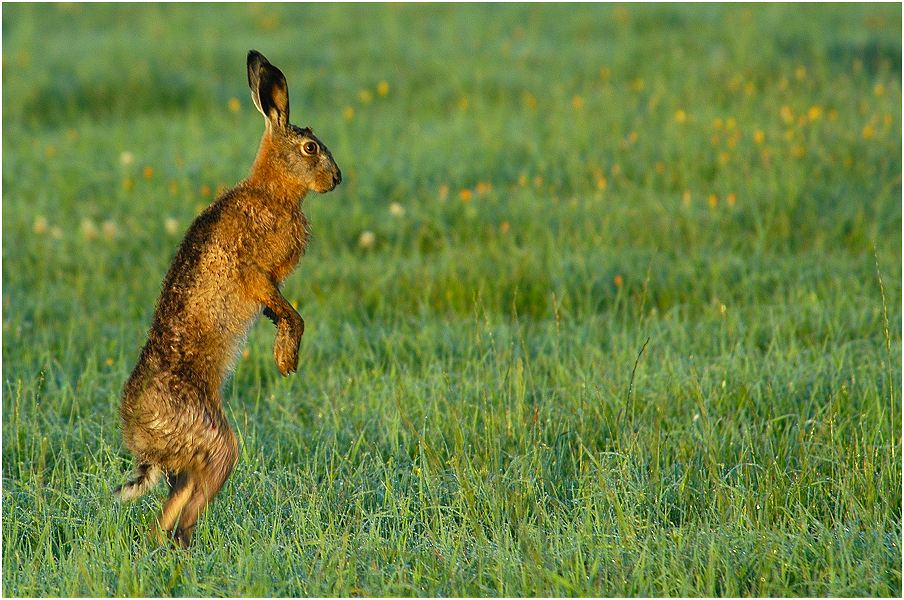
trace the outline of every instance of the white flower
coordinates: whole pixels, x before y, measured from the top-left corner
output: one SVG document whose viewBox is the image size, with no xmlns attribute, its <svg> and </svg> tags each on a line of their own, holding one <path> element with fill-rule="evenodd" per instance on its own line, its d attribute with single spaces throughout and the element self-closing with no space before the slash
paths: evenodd
<svg viewBox="0 0 904 600">
<path fill-rule="evenodd" d="M 127 151 L 123 151 L 120 155 L 119 160 L 120 160 L 120 164 L 124 166 L 128 166 L 134 163 L 134 156 L 131 152 Z"/>
<path fill-rule="evenodd" d="M 179 223 L 177 219 L 170 217 L 165 219 L 164 225 L 166 232 L 170 235 L 176 235 L 179 231 Z"/>
<path fill-rule="evenodd" d="M 81 223 L 81 231 L 86 240 L 95 240 L 98 236 L 98 230 L 95 224 L 92 220 L 88 218 L 84 218 Z"/>
<path fill-rule="evenodd" d="M 358 242 L 359 246 L 366 249 L 372 248 L 375 244 L 376 238 L 375 234 L 372 231 L 366 230 L 360 234 Z"/>
<path fill-rule="evenodd" d="M 404 216 L 405 212 L 405 208 L 400 204 L 396 202 L 394 202 L 389 205 L 389 211 L 392 216 L 396 217 L 400 217 Z"/>
</svg>

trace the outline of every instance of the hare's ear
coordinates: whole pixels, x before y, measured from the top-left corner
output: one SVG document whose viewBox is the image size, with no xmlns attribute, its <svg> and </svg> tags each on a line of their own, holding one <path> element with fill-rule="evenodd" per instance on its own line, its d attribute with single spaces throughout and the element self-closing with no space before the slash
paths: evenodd
<svg viewBox="0 0 904 600">
<path fill-rule="evenodd" d="M 274 66 L 261 54 L 254 50 L 248 52 L 247 63 L 248 81 L 253 102 L 257 108 L 271 124 L 281 127 L 287 126 L 289 122 L 289 100 L 287 82 L 282 72 Z"/>
</svg>

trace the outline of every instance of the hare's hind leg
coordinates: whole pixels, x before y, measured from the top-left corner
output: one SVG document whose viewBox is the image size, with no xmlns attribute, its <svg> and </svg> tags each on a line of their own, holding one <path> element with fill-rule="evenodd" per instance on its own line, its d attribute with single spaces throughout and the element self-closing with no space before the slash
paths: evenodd
<svg viewBox="0 0 904 600">
<path fill-rule="evenodd" d="M 237 441 L 231 430 L 226 430 L 226 435 L 220 438 L 215 449 L 208 455 L 208 459 L 193 473 L 195 484 L 190 498 L 184 506 L 178 525 L 174 533 L 175 540 L 184 547 L 188 547 L 195 526 L 200 515 L 219 492 L 235 466 L 238 456 Z"/>
<path fill-rule="evenodd" d="M 152 530 L 152 535 L 160 544 L 164 544 L 174 528 L 185 506 L 192 496 L 195 487 L 193 478 L 190 477 L 187 470 L 169 477 L 170 493 Z"/>
</svg>

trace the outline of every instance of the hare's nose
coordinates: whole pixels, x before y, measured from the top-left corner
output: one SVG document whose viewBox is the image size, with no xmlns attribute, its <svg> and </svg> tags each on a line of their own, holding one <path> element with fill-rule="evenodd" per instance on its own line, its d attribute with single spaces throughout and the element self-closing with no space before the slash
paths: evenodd
<svg viewBox="0 0 904 600">
<path fill-rule="evenodd" d="M 339 184 L 342 180 L 342 177 L 341 170 L 337 169 L 336 175 L 334 176 L 333 180 L 334 186 Z"/>
</svg>

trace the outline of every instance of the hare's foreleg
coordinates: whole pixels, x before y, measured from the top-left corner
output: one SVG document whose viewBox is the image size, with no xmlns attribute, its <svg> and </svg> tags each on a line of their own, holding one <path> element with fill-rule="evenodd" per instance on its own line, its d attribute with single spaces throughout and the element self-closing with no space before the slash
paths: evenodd
<svg viewBox="0 0 904 600">
<path fill-rule="evenodd" d="M 277 334 L 274 345 L 274 358 L 280 371 L 284 375 L 297 370 L 298 352 L 301 338 L 304 332 L 304 320 L 283 296 L 277 285 L 268 275 L 257 269 L 252 269 L 245 275 L 245 287 L 250 297 L 264 305 L 264 314 L 277 326 Z"/>
</svg>

